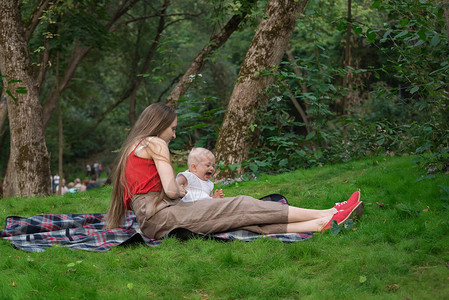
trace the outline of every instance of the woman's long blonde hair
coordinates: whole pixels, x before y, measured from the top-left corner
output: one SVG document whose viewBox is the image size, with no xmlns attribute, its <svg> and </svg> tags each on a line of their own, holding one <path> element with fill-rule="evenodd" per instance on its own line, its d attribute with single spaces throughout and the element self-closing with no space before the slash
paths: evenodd
<svg viewBox="0 0 449 300">
<path fill-rule="evenodd" d="M 111 203 L 107 215 L 107 228 L 111 229 L 120 227 L 124 220 L 125 209 L 124 204 L 124 188 L 128 188 L 125 178 L 125 170 L 128 157 L 137 143 L 150 136 L 158 136 L 173 123 L 176 117 L 176 114 L 174 110 L 166 105 L 161 103 L 155 103 L 148 106 L 141 114 L 133 127 L 130 131 L 125 141 L 122 146 L 121 151 L 117 159 L 113 173 L 112 178 L 113 189 Z M 160 192 L 163 196 L 163 191 Z M 162 196 L 158 199 L 161 200 Z"/>
</svg>

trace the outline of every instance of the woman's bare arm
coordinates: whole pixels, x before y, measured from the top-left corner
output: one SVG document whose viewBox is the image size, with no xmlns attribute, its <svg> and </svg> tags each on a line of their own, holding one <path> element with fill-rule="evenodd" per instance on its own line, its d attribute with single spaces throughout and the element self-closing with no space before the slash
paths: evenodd
<svg viewBox="0 0 449 300">
<path fill-rule="evenodd" d="M 167 143 L 158 137 L 154 137 L 146 143 L 140 150 L 136 155 L 140 157 L 154 160 L 165 193 L 169 198 L 174 199 L 183 197 L 186 193 L 184 188 L 178 185 L 175 176 L 173 168 L 170 162 L 170 154 Z"/>
</svg>

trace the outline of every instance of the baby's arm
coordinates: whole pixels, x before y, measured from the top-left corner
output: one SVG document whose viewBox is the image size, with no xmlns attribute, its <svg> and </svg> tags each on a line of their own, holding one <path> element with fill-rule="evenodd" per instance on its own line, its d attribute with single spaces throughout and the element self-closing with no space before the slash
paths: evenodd
<svg viewBox="0 0 449 300">
<path fill-rule="evenodd" d="M 187 178 L 183 175 L 182 174 L 178 174 L 176 177 L 176 180 L 178 184 L 184 188 L 186 188 L 188 184 Z"/>
<path fill-rule="evenodd" d="M 210 196 L 213 198 L 224 198 L 223 190 L 221 189 L 216 189 L 214 194 Z"/>
</svg>

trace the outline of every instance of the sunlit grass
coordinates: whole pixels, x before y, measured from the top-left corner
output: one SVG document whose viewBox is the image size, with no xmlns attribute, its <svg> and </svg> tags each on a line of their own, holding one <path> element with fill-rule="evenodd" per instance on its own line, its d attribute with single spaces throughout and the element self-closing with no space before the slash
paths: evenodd
<svg viewBox="0 0 449 300">
<path fill-rule="evenodd" d="M 437 185 L 449 185 L 448 175 L 441 174 L 432 179 L 416 181 L 422 174 L 408 158 L 383 158 L 379 157 L 337 165 L 297 171 L 274 176 L 260 175 L 258 181 L 236 183 L 223 187 L 227 196 L 245 194 L 259 197 L 272 193 L 281 193 L 293 204 L 308 208 L 329 208 L 336 202 L 345 200 L 353 191 L 360 189 L 366 205 L 362 219 L 353 229 L 334 236 L 328 233 L 316 234 L 308 241 L 289 244 L 267 239 L 250 242 L 223 242 L 196 240 L 182 242 L 172 239 L 165 240 L 159 247 L 133 246 L 128 248 L 116 247 L 104 253 L 71 250 L 56 246 L 41 253 L 31 253 L 13 249 L 7 241 L 0 241 L 0 299 L 139 299 L 146 298 L 181 299 L 354 299 L 446 299 L 449 294 L 449 217 L 449 211 L 442 207 L 442 191 Z M 29 216 L 42 213 L 87 213 L 106 212 L 109 202 L 111 187 L 84 193 L 58 197 L 0 199 L 0 224 L 3 229 L 5 218 L 10 215 Z"/>
</svg>

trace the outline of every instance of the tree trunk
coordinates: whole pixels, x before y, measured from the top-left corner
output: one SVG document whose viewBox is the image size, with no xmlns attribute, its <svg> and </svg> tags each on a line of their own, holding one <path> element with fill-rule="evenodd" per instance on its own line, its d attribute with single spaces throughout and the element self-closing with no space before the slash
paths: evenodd
<svg viewBox="0 0 449 300">
<path fill-rule="evenodd" d="M 4 181 L 4 197 L 21 196 L 45 196 L 50 194 L 50 171 L 49 156 L 46 147 L 42 122 L 42 108 L 39 100 L 38 85 L 33 73 L 31 57 L 27 43 L 25 39 L 24 29 L 21 19 L 18 2 L 13 0 L 1 0 L 0 5 L 0 67 L 2 74 L 9 76 L 3 78 L 3 86 L 11 92 L 7 99 L 11 141 L 10 148 L 10 156 Z M 27 94 L 17 93 L 16 88 L 22 86 L 27 89 Z M 20 80 L 23 82 L 7 84 L 11 80 Z"/>
<path fill-rule="evenodd" d="M 55 88 L 58 99 L 57 101 L 58 119 L 58 173 L 60 177 L 59 184 L 57 188 L 56 194 L 60 196 L 63 185 L 64 174 L 63 173 L 63 124 L 62 120 L 61 101 L 59 91 L 59 79 L 60 57 L 60 53 L 58 50 L 56 61 L 56 71 Z"/>
<path fill-rule="evenodd" d="M 178 107 L 178 100 L 186 93 L 190 86 L 190 82 L 192 81 L 191 77 L 198 75 L 201 71 L 205 63 L 205 59 L 214 51 L 218 49 L 227 41 L 234 31 L 238 29 L 239 25 L 244 19 L 248 12 L 246 9 L 245 11 L 233 16 L 222 29 L 218 34 L 212 36 L 208 44 L 205 46 L 203 48 L 194 60 L 188 69 L 167 98 L 166 100 L 166 104 L 174 108 Z"/>
<path fill-rule="evenodd" d="M 282 0 L 269 0 L 263 18 L 256 32 L 242 65 L 224 118 L 215 149 L 217 161 L 220 165 L 239 165 L 248 158 L 249 152 L 253 142 L 249 137 L 249 129 L 255 118 L 256 110 L 268 101 L 264 91 L 273 80 L 272 76 L 263 76 L 262 72 L 279 64 L 286 50 L 300 13 L 302 13 L 308 1 Z M 216 176 L 220 179 L 235 175 L 228 169 L 219 169 Z M 237 172 L 241 173 L 242 169 L 238 167 Z"/>
</svg>

